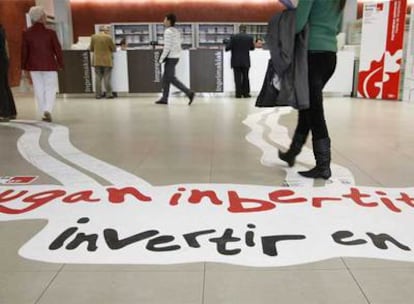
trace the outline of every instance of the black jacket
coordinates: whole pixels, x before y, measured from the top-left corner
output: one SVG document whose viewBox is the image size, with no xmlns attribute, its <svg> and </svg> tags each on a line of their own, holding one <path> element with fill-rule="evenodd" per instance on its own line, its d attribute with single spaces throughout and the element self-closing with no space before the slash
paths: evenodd
<svg viewBox="0 0 414 304">
<path fill-rule="evenodd" d="M 8 60 L 6 51 L 5 38 L 6 40 L 4 28 L 0 25 L 0 62 L 1 72 L 2 72 L 7 70 L 6 66 L 8 62 Z"/>
<path fill-rule="evenodd" d="M 226 51 L 231 51 L 231 68 L 238 67 L 250 67 L 250 60 L 249 51 L 254 49 L 254 42 L 252 37 L 244 33 L 240 33 L 231 36 L 230 40 L 226 46 Z"/>
</svg>

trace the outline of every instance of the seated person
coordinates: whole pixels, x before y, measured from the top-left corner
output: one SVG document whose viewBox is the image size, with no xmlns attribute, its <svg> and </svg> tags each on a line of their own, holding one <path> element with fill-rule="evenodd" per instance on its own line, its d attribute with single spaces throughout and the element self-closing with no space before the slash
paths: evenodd
<svg viewBox="0 0 414 304">
<path fill-rule="evenodd" d="M 120 49 L 123 50 L 127 50 L 127 48 L 128 46 L 125 38 L 123 38 L 120 42 Z"/>
<path fill-rule="evenodd" d="M 255 41 L 255 48 L 263 48 L 264 42 L 264 40 L 263 39 L 259 37 L 259 39 L 258 37 Z"/>
</svg>

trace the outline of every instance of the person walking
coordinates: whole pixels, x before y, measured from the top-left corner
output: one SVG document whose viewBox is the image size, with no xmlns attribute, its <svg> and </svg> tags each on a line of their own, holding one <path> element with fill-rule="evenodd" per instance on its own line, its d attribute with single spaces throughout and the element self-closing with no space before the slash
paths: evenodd
<svg viewBox="0 0 414 304">
<path fill-rule="evenodd" d="M 240 98 L 244 97 L 247 98 L 251 97 L 250 92 L 249 72 L 250 66 L 250 51 L 255 49 L 254 40 L 252 36 L 246 34 L 246 26 L 242 24 L 239 28 L 239 33 L 231 36 L 229 41 L 226 46 L 226 51 L 231 51 L 231 66 L 233 70 L 234 74 L 234 78 L 236 90 L 236 98 Z"/>
<path fill-rule="evenodd" d="M 17 114 L 14 100 L 8 81 L 8 75 L 9 59 L 6 35 L 5 31 L 2 25 L 0 23 L 0 122 L 7 122 L 11 119 L 15 119 Z"/>
<path fill-rule="evenodd" d="M 164 73 L 162 79 L 162 98 L 155 102 L 157 104 L 168 104 L 168 100 L 170 87 L 170 84 L 172 84 L 180 90 L 185 93 L 189 100 L 188 105 L 191 105 L 195 97 L 195 93 L 184 85 L 181 81 L 179 81 L 175 75 L 175 67 L 179 60 L 182 48 L 181 47 L 181 34 L 179 30 L 175 28 L 176 19 L 176 15 L 172 13 L 168 13 L 165 17 L 163 22 L 165 27 L 164 36 L 164 45 L 162 53 L 159 60 L 159 63 L 164 63 Z"/>
<path fill-rule="evenodd" d="M 46 28 L 46 14 L 41 6 L 35 6 L 30 8 L 29 15 L 33 25 L 23 32 L 22 45 L 22 57 L 21 62 L 23 71 L 30 71 L 30 75 L 33 83 L 33 87 L 38 109 L 43 116 L 41 120 L 51 122 L 52 118 L 51 114 L 55 103 L 58 86 L 57 70 L 63 69 L 63 56 L 61 46 L 57 37 L 56 32 L 50 29 Z"/>
<path fill-rule="evenodd" d="M 306 140 L 310 131 L 312 134 L 312 141 L 313 151 L 316 162 L 316 166 L 310 170 L 298 172 L 304 177 L 329 179 L 331 176 L 330 164 L 331 160 L 331 143 L 324 114 L 323 101 L 323 88 L 335 71 L 337 46 L 336 36 L 340 28 L 343 12 L 346 0 L 299 0 L 296 12 L 296 33 L 301 32 L 305 25 L 309 23 L 308 58 L 308 76 L 310 100 L 310 108 L 303 110 L 299 110 L 297 126 L 289 149 L 285 152 L 279 151 L 279 158 L 284 161 L 290 166 L 294 165 L 296 156 L 299 154 Z"/>
<path fill-rule="evenodd" d="M 116 47 L 111 36 L 109 34 L 111 29 L 106 25 L 102 25 L 99 29 L 99 33 L 92 35 L 91 40 L 90 47 L 90 51 L 93 52 L 93 64 L 95 72 L 95 93 L 96 99 L 102 98 L 102 79 L 104 82 L 106 92 L 105 94 L 106 98 L 110 99 L 114 98 L 112 90 L 111 82 L 111 78 L 113 63 L 113 54 L 116 50 Z"/>
</svg>

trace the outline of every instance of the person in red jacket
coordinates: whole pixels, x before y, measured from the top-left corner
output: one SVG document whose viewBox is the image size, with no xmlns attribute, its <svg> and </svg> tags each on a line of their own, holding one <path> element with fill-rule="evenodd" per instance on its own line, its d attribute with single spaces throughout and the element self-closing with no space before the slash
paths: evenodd
<svg viewBox="0 0 414 304">
<path fill-rule="evenodd" d="M 37 103 L 38 111 L 43 115 L 42 120 L 48 122 L 52 121 L 51 113 L 55 104 L 58 82 L 57 71 L 63 68 L 63 60 L 62 49 L 56 34 L 53 30 L 46 28 L 46 15 L 42 7 L 38 6 L 30 7 L 29 14 L 32 21 L 33 25 L 23 32 L 22 47 L 22 70 L 29 71 L 32 80 L 35 97 Z"/>
</svg>

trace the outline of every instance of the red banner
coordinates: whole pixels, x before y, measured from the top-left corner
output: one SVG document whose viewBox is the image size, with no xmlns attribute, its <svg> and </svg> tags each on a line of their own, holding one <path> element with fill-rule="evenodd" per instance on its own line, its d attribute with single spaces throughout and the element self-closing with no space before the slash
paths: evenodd
<svg viewBox="0 0 414 304">
<path fill-rule="evenodd" d="M 362 31 L 360 63 L 358 86 L 358 96 L 367 98 L 378 99 L 384 99 L 399 100 L 399 94 L 400 75 L 403 52 L 403 44 L 405 20 L 405 15 L 407 4 L 407 0 L 393 0 L 376 3 L 368 3 L 364 4 L 364 11 Z"/>
</svg>

